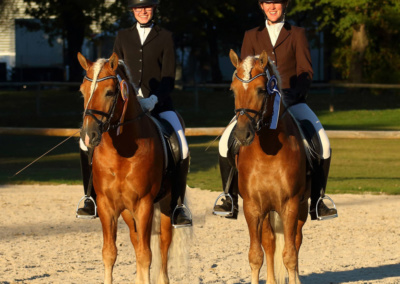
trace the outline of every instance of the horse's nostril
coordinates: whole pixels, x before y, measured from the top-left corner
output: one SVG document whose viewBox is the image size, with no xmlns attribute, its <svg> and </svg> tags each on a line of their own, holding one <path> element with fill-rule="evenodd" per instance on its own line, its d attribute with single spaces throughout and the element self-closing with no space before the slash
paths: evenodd
<svg viewBox="0 0 400 284">
<path fill-rule="evenodd" d="M 94 130 L 91 134 L 91 141 L 96 141 L 98 138 L 98 133 L 95 131 Z"/>
</svg>

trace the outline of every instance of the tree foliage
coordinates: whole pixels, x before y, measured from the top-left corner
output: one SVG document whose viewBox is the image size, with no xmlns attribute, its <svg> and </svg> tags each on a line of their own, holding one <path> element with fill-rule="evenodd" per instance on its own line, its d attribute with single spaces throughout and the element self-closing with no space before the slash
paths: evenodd
<svg viewBox="0 0 400 284">
<path fill-rule="evenodd" d="M 312 41 L 313 35 L 317 38 L 319 31 L 324 34 L 325 66 L 330 66 L 341 74 L 340 78 L 356 82 L 400 82 L 400 16 L 400 0 L 291 0 L 288 17 L 298 25 L 306 27 L 311 35 L 311 42 L 319 43 L 319 40 Z M 221 1 L 209 0 L 198 0 L 194 3 L 186 0 L 161 0 L 156 16 L 159 22 L 174 33 L 178 49 L 189 56 L 181 59 L 191 68 L 183 73 L 189 78 L 200 77 L 202 81 L 207 80 L 210 73 L 213 82 L 219 82 L 222 78 L 218 62 L 220 55 L 227 55 L 230 48 L 239 50 L 245 31 L 262 23 L 263 19 L 257 0 L 246 1 L 234 0 Z M 107 5 L 106 0 L 23 0 L 29 4 L 26 13 L 40 20 L 39 24 L 31 24 L 30 29 L 43 29 L 50 37 L 50 41 L 59 36 L 68 42 L 65 61 L 71 68 L 71 75 L 78 74 L 74 79 L 81 79 L 76 54 L 81 48 L 84 37 L 92 37 L 95 23 L 101 31 L 115 31 L 132 25 L 132 14 L 127 10 L 124 0 L 117 0 L 111 5 Z M 194 74 L 194 70 L 200 70 L 200 74 Z"/>
<path fill-rule="evenodd" d="M 330 60 L 335 68 L 341 72 L 343 78 L 356 82 L 400 82 L 400 57 L 398 51 L 400 47 L 400 6 L 400 1 L 394 0 L 294 0 L 292 15 L 307 15 L 308 20 L 303 23 L 310 28 L 324 33 L 326 44 L 325 48 L 332 49 Z"/>
<path fill-rule="evenodd" d="M 70 66 L 70 76 L 71 80 L 76 81 L 81 80 L 81 68 L 76 58 L 77 52 L 80 51 L 85 37 L 86 36 L 90 37 L 93 33 L 93 25 L 98 24 L 100 28 L 107 25 L 112 20 L 113 16 L 110 11 L 118 11 L 120 8 L 120 2 L 117 2 L 109 8 L 105 0 L 92 0 L 88 1 L 76 0 L 24 0 L 28 5 L 25 13 L 39 20 L 39 22 L 30 22 L 25 25 L 29 30 L 42 30 L 48 34 L 50 43 L 58 37 L 62 37 L 66 41 L 65 60 L 65 64 Z"/>
</svg>

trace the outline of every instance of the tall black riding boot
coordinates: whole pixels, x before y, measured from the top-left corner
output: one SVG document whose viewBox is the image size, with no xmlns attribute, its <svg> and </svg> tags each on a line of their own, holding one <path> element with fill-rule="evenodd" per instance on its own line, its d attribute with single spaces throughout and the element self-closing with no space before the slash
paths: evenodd
<svg viewBox="0 0 400 284">
<path fill-rule="evenodd" d="M 89 186 L 89 182 L 91 187 L 90 192 L 90 196 L 94 199 L 92 200 L 96 201 L 96 194 L 92 184 L 90 182 L 92 171 L 92 167 L 90 163 L 89 165 L 89 158 L 88 151 L 83 151 L 81 148 L 80 150 L 81 172 L 83 181 L 84 191 L 85 196 L 87 196 Z M 95 203 L 89 199 L 85 199 L 84 203 L 84 207 L 78 209 L 76 213 L 77 215 L 82 216 L 94 216 L 95 214 Z"/>
<path fill-rule="evenodd" d="M 223 203 L 215 206 L 213 211 L 226 212 L 231 212 L 233 206 L 233 211 L 231 216 L 225 216 L 225 218 L 232 219 L 237 219 L 238 211 L 238 178 L 237 171 L 232 166 L 228 158 L 219 156 L 219 163 L 223 189 L 225 191 L 228 182 L 230 182 L 229 191 L 228 191 L 232 198 L 232 200 L 228 197 L 221 199 Z M 232 181 L 228 181 L 230 173 L 233 168 L 234 173 L 233 172 Z"/>
<path fill-rule="evenodd" d="M 174 175 L 172 184 L 171 201 L 171 215 L 172 223 L 175 228 L 183 227 L 192 226 L 192 220 L 190 212 L 188 208 L 183 204 L 185 196 L 186 189 L 187 183 L 186 184 L 189 165 L 189 156 L 188 158 L 181 160 L 178 164 Z"/>
<path fill-rule="evenodd" d="M 317 209 L 318 211 L 318 217 L 320 217 L 320 220 L 337 217 L 337 210 L 334 208 L 329 208 L 324 204 L 323 200 L 317 201 L 321 198 L 324 198 L 329 171 L 331 159 L 331 156 L 327 159 L 322 159 L 317 167 L 312 179 L 311 192 L 311 197 L 310 212 L 311 220 L 317 220 Z M 317 207 L 318 202 L 318 209 Z"/>
</svg>

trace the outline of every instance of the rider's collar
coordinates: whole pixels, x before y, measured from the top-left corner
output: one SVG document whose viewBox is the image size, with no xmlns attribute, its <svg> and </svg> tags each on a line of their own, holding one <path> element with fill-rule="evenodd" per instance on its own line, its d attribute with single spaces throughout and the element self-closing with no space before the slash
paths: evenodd
<svg viewBox="0 0 400 284">
<path fill-rule="evenodd" d="M 151 19 L 150 21 L 144 24 L 142 24 L 138 22 L 138 27 L 143 28 L 152 28 L 154 24 L 154 23 Z"/>
</svg>

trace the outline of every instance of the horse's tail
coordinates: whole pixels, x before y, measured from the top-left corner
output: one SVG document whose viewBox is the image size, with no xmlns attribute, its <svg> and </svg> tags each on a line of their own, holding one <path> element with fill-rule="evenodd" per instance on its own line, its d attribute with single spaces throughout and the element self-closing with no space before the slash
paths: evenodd
<svg viewBox="0 0 400 284">
<path fill-rule="evenodd" d="M 285 266 L 283 262 L 283 254 L 282 256 L 284 246 L 284 242 L 283 223 L 278 213 L 273 211 L 270 214 L 269 220 L 275 236 L 275 247 L 274 262 L 275 278 L 278 284 L 282 284 L 286 283 L 287 277 L 287 271 Z"/>
<path fill-rule="evenodd" d="M 154 203 L 154 211 L 152 223 L 151 240 L 150 246 L 151 248 L 152 253 L 151 274 L 151 283 L 156 283 L 156 282 L 158 278 L 161 267 L 161 260 L 160 239 L 161 217 L 160 203 L 156 203 L 155 205 Z"/>
<path fill-rule="evenodd" d="M 184 279 L 183 277 L 189 273 L 189 250 L 190 240 L 192 239 L 193 231 L 193 227 L 186 227 L 184 228 L 172 229 L 172 242 L 169 249 L 168 257 L 169 269 L 174 272 L 174 275 L 178 275 Z M 152 256 L 151 275 L 152 283 L 157 280 L 161 267 L 160 235 L 160 213 L 161 215 L 159 203 L 154 204 L 154 213 L 152 227 L 151 244 Z M 189 208 L 188 190 L 187 189 L 184 203 Z"/>
<path fill-rule="evenodd" d="M 185 274 L 186 276 L 186 280 L 190 272 L 190 266 L 189 259 L 190 261 L 189 253 L 190 243 L 193 237 L 193 226 L 188 227 L 173 229 L 172 242 L 169 251 L 169 262 L 174 272 L 179 272 L 174 275 L 179 275 L 179 279 L 176 281 L 184 283 L 185 281 Z M 190 192 L 189 187 L 187 187 L 185 197 L 184 204 L 190 209 Z"/>
</svg>

